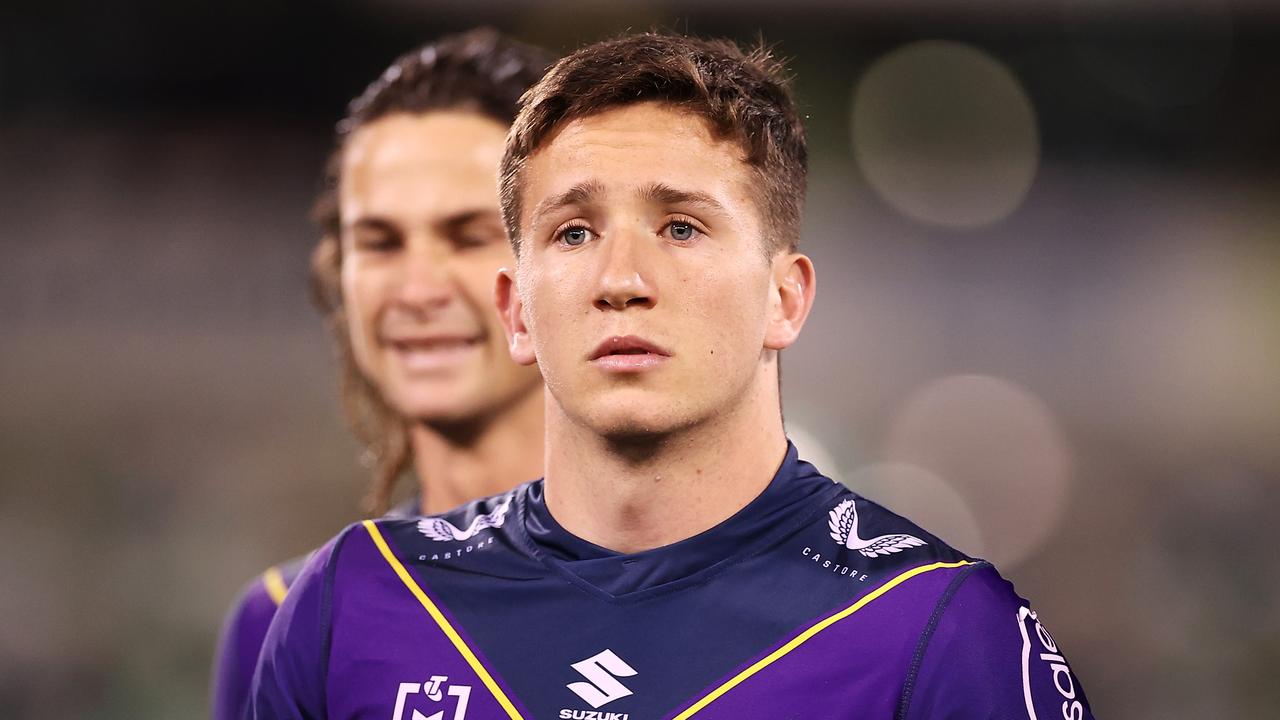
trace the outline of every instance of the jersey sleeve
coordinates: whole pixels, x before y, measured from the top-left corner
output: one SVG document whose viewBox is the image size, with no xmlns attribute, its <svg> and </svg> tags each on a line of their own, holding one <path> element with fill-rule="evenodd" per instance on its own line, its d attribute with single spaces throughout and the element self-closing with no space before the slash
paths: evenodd
<svg viewBox="0 0 1280 720">
<path fill-rule="evenodd" d="M 1015 718 L 1033 720 L 1092 720 L 1093 716 L 1081 684 L 1058 645 L 1029 606 L 993 568 L 984 564 L 965 577 L 942 598 L 919 642 L 900 714 L 906 720 L 933 719 L 966 720 Z"/>
<path fill-rule="evenodd" d="M 267 629 L 278 607 L 277 603 L 266 586 L 263 577 L 258 577 L 244 588 L 225 620 L 220 637 L 212 681 L 212 720 L 241 720 L 247 704 L 251 680 Z"/>
<path fill-rule="evenodd" d="M 332 595 L 333 569 L 348 530 L 311 555 L 288 592 L 267 629 L 251 684 L 247 717 L 256 720 L 312 720 L 326 717 L 325 691 L 330 640 L 330 599 Z"/>
<path fill-rule="evenodd" d="M 305 563 L 305 558 L 297 558 L 270 568 L 251 582 L 243 589 L 226 617 L 220 637 L 212 678 L 212 720 L 242 720 L 248 703 L 252 677 L 270 622 Z"/>
</svg>

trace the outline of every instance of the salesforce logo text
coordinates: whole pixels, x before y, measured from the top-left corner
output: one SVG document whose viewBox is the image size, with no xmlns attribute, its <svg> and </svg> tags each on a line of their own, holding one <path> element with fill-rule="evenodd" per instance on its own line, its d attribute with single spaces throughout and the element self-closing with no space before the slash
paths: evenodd
<svg viewBox="0 0 1280 720">
<path fill-rule="evenodd" d="M 1017 618 L 1022 639 L 1022 668 L 1024 697 L 1030 720 L 1038 720 L 1033 697 L 1049 691 L 1046 685 L 1051 685 L 1061 701 L 1061 717 L 1065 720 L 1083 720 L 1084 710 L 1074 677 L 1065 659 L 1061 654 L 1055 641 L 1038 619 L 1036 613 L 1024 606 L 1019 609 Z M 1028 631 L 1028 620 L 1033 622 L 1032 631 Z M 1033 688 L 1038 688 L 1038 692 L 1033 692 Z M 1033 662 L 1033 657 L 1040 662 Z"/>
</svg>

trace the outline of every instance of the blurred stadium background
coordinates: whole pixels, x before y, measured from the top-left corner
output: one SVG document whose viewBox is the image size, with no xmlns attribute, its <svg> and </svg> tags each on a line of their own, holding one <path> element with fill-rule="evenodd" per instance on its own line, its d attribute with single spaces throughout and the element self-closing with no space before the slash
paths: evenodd
<svg viewBox="0 0 1280 720">
<path fill-rule="evenodd" d="M 342 107 L 398 53 L 439 34 L 485 23 L 561 51 L 630 28 L 661 26 L 750 40 L 760 31 L 791 59 L 811 138 L 811 188 L 804 245 L 819 265 L 819 306 L 799 346 L 788 353 L 784 380 L 789 425 L 803 452 L 856 488 L 925 523 L 965 550 L 994 558 L 1066 645 L 1101 718 L 1276 718 L 1280 704 L 1280 7 L 1268 2 L 838 0 L 654 2 L 182 2 L 49 2 L 6 3 L 0 14 L 0 716 L 7 718 L 191 718 L 205 715 L 208 669 L 220 618 L 240 586 L 270 563 L 304 552 L 354 518 L 365 479 L 339 413 L 331 348 L 305 293 L 309 204 Z"/>
</svg>

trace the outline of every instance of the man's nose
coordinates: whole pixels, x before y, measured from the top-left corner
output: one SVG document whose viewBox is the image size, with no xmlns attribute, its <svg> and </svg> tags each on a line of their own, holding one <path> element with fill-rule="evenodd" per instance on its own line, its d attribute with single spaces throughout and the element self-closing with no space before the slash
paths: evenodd
<svg viewBox="0 0 1280 720">
<path fill-rule="evenodd" d="M 398 296 L 402 302 L 428 311 L 447 304 L 454 295 L 453 267 L 449 253 L 440 248 L 438 243 L 428 239 L 415 239 L 407 243 Z"/>
<path fill-rule="evenodd" d="M 655 250 L 647 240 L 635 231 L 616 232 L 602 240 L 602 254 L 598 280 L 598 290 L 594 305 L 601 310 L 621 310 L 630 307 L 651 307 L 657 302 L 656 286 L 653 281 L 653 260 L 651 255 Z"/>
</svg>

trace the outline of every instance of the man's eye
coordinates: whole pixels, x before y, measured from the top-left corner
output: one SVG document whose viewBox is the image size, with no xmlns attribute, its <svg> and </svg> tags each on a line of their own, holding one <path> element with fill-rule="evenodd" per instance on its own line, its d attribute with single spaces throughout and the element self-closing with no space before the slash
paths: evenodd
<svg viewBox="0 0 1280 720">
<path fill-rule="evenodd" d="M 468 232 L 456 235 L 453 239 L 453 243 L 457 248 L 464 249 L 468 249 L 486 247 L 493 245 L 505 239 L 505 236 L 479 232 Z"/>
<path fill-rule="evenodd" d="M 579 226 L 574 226 L 563 229 L 559 234 L 560 241 L 569 246 L 579 246 L 585 243 L 594 237 L 594 233 L 586 228 Z"/>
<path fill-rule="evenodd" d="M 387 234 L 358 234 L 355 238 L 355 246 L 360 249 L 370 251 L 379 252 L 391 250 L 397 245 L 397 240 L 394 236 Z"/>
<path fill-rule="evenodd" d="M 685 242 L 692 240 L 701 232 L 691 224 L 684 222 L 676 221 L 668 224 L 667 231 L 670 237 L 676 241 Z"/>
<path fill-rule="evenodd" d="M 494 223 L 474 221 L 455 227 L 450 228 L 449 233 L 450 240 L 456 249 L 469 249 L 487 247 L 497 244 L 505 244 L 506 236 L 503 227 Z"/>
</svg>

